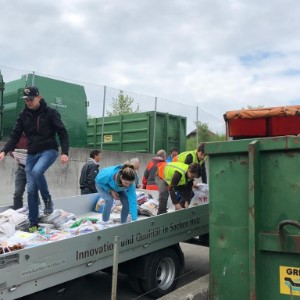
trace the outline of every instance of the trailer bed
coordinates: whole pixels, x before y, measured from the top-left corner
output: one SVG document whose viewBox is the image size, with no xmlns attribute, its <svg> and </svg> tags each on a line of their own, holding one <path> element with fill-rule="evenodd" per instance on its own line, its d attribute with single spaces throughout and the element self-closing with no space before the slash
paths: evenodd
<svg viewBox="0 0 300 300">
<path fill-rule="evenodd" d="M 140 217 L 137 221 L 120 225 L 102 230 L 81 235 L 35 247 L 27 248 L 9 253 L 0 255 L 0 300 L 6 300 L 15 299 L 94 272 L 112 266 L 115 240 L 118 236 L 120 249 L 119 254 L 119 262 L 124 262 L 132 259 L 201 235 L 208 233 L 208 220 L 209 216 L 207 204 L 152 217 Z M 78 217 L 99 214 L 92 212 L 98 197 L 97 193 L 53 200 L 55 207 L 73 213 Z M 0 212 L 8 208 L 1 207 Z"/>
</svg>

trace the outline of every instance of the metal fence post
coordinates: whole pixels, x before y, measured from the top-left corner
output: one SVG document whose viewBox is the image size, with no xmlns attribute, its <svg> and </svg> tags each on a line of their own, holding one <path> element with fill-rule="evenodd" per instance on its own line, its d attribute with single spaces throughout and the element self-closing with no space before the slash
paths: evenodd
<svg viewBox="0 0 300 300">
<path fill-rule="evenodd" d="M 196 148 L 198 147 L 199 141 L 198 142 L 199 136 L 199 125 L 198 127 L 199 123 L 197 122 L 199 122 L 198 118 L 199 112 L 199 108 L 197 105 L 196 110 Z"/>
<path fill-rule="evenodd" d="M 35 84 L 35 71 L 33 71 L 32 74 L 32 81 L 31 85 L 34 86 Z"/>
<path fill-rule="evenodd" d="M 117 292 L 117 282 L 118 270 L 119 252 L 119 236 L 115 236 L 114 244 L 114 248 L 113 265 L 112 284 L 111 300 L 116 300 Z"/>
<path fill-rule="evenodd" d="M 100 145 L 100 149 L 103 150 L 103 146 L 104 134 L 104 122 L 105 110 L 106 94 L 106 86 L 104 86 L 103 102 L 103 106 L 102 119 L 101 137 Z"/>
<path fill-rule="evenodd" d="M 153 146 L 152 153 L 155 154 L 155 148 L 156 132 L 156 121 L 157 105 L 157 97 L 155 97 L 155 105 L 154 118 L 153 127 L 154 125 L 153 132 Z"/>
<path fill-rule="evenodd" d="M 4 109 L 3 97 L 5 86 L 5 84 L 0 70 L 0 139 L 4 138 L 3 137 L 3 107 Z"/>
</svg>

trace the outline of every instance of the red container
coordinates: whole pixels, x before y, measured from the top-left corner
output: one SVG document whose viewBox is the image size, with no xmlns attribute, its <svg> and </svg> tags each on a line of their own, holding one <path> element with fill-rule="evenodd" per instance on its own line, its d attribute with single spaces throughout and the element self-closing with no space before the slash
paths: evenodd
<svg viewBox="0 0 300 300">
<path fill-rule="evenodd" d="M 261 118 L 245 119 L 239 118 L 241 119 L 232 119 L 228 120 L 228 124 L 229 136 L 232 137 L 263 137 L 267 135 L 267 122 L 265 118 Z"/>
<path fill-rule="evenodd" d="M 268 135 L 271 136 L 292 135 L 296 135 L 300 134 L 300 116 L 280 116 L 278 117 L 270 117 L 268 120 Z"/>
</svg>

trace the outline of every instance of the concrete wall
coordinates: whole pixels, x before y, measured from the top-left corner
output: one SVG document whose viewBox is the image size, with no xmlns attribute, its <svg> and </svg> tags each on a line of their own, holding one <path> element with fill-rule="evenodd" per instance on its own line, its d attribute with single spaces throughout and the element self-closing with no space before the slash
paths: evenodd
<svg viewBox="0 0 300 300">
<path fill-rule="evenodd" d="M 69 163 L 64 165 L 61 164 L 59 158 L 56 161 L 46 172 L 46 176 L 49 187 L 49 191 L 53 198 L 59 198 L 67 196 L 80 195 L 79 182 L 80 174 L 82 167 L 89 157 L 89 154 L 92 149 L 76 148 L 71 148 L 69 155 Z M 0 163 L 0 205 L 11 205 L 13 202 L 15 172 L 17 164 L 8 154 Z M 100 163 L 100 168 L 123 163 L 134 157 L 138 157 L 140 161 L 140 166 L 139 175 L 141 180 L 142 176 L 147 164 L 155 155 L 147 154 L 123 152 L 102 151 L 102 159 Z M 27 194 L 25 190 L 24 201 L 27 202 Z M 2 149 L 4 143 L 0 143 L 0 148 Z"/>
</svg>

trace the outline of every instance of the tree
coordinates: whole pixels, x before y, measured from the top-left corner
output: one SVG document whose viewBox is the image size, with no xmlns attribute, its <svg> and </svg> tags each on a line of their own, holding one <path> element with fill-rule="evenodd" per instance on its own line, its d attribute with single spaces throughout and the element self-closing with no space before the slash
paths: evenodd
<svg viewBox="0 0 300 300">
<path fill-rule="evenodd" d="M 118 98 L 113 98 L 112 109 L 112 111 L 107 111 L 107 115 L 109 116 L 124 115 L 126 114 L 140 112 L 139 105 L 138 103 L 136 109 L 132 108 L 132 106 L 135 100 L 134 99 L 134 98 L 127 96 L 129 95 L 124 95 L 124 93 L 121 89 L 119 95 L 118 93 Z"/>
<path fill-rule="evenodd" d="M 195 123 L 196 127 L 198 124 L 198 144 L 200 144 L 204 142 L 223 141 L 226 139 L 225 134 L 217 134 L 212 132 L 209 128 L 208 124 L 200 121 L 196 122 Z M 196 149 L 198 145 L 196 145 L 196 136 L 190 137 L 192 138 L 187 139 L 186 145 L 186 149 L 188 150 L 192 150 Z"/>
<path fill-rule="evenodd" d="M 208 124 L 200 121 L 196 122 L 195 123 L 196 127 L 198 127 L 198 137 L 199 141 L 204 142 L 210 141 L 210 137 L 215 134 L 213 132 L 209 130 L 209 128 Z"/>
</svg>

